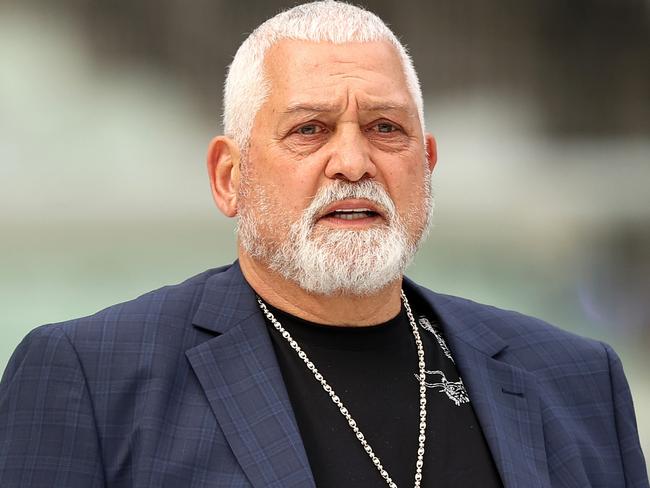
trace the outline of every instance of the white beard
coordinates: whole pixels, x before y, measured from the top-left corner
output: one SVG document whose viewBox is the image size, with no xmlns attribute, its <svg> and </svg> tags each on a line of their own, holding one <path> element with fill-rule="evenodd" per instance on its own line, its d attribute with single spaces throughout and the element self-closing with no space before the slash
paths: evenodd
<svg viewBox="0 0 650 488">
<path fill-rule="evenodd" d="M 427 173 L 425 187 L 425 201 L 418 211 L 420 223 L 418 235 L 410 236 L 391 199 L 380 184 L 372 180 L 366 180 L 356 183 L 338 180 L 320 189 L 310 204 L 303 212 L 300 219 L 290 224 L 286 238 L 278 245 L 265 240 L 259 231 L 259 224 L 245 205 L 242 209 L 238 226 L 238 233 L 241 244 L 250 255 L 264 261 L 268 266 L 286 279 L 293 281 L 306 291 L 326 295 L 342 294 L 363 295 L 372 294 L 384 288 L 401 277 L 427 233 L 430 225 L 431 201 Z M 345 199 L 366 199 L 379 207 L 387 220 L 387 224 L 362 230 L 344 229 L 316 229 L 314 225 L 317 217 L 327 205 Z M 272 204 L 261 188 L 245 188 L 243 194 L 249 198 L 254 193 L 255 206 L 260 210 L 259 215 L 279 217 L 276 221 L 280 223 L 279 206 Z M 262 224 L 269 225 L 268 220 Z"/>
</svg>

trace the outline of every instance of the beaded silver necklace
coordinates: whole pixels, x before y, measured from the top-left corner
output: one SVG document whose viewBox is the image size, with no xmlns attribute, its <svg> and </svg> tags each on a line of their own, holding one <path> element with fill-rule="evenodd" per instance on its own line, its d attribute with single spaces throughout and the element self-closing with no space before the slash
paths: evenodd
<svg viewBox="0 0 650 488">
<path fill-rule="evenodd" d="M 387 483 L 390 488 L 398 488 L 376 455 L 355 421 L 341 400 L 316 367 L 299 345 L 268 309 L 260 297 L 256 298 L 262 311 L 274 327 L 288 342 L 290 346 L 297 354 L 337 407 L 343 416 L 382 477 Z M 414 481 L 414 488 L 420 488 L 422 477 L 422 472 L 426 435 L 426 417 L 427 413 L 426 406 L 427 401 L 426 397 L 425 370 L 426 372 L 423 346 L 416 323 L 407 299 L 403 291 L 401 291 L 401 298 L 411 326 L 417 349 L 419 375 L 418 373 L 419 387 L 419 431 L 417 457 Z"/>
</svg>

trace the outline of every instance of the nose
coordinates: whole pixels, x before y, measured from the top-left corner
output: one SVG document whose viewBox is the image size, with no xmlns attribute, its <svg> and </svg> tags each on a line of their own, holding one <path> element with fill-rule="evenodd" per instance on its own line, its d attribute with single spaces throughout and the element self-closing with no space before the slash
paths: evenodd
<svg viewBox="0 0 650 488">
<path fill-rule="evenodd" d="M 331 179 L 344 179 L 353 182 L 359 181 L 365 178 L 372 178 L 376 176 L 377 169 L 369 153 L 368 142 L 363 135 L 358 125 L 354 124 L 346 124 L 346 126 L 341 128 L 336 135 L 334 139 L 330 141 L 332 145 L 325 171 L 325 175 Z"/>
</svg>

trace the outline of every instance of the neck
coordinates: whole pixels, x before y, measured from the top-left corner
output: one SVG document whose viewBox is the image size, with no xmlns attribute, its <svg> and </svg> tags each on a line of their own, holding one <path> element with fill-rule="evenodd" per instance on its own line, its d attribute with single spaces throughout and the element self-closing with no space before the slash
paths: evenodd
<svg viewBox="0 0 650 488">
<path fill-rule="evenodd" d="M 308 321 L 322 324 L 358 327 L 374 325 L 388 321 L 399 313 L 401 306 L 400 292 L 401 288 L 401 279 L 397 280 L 375 294 L 360 296 L 347 294 L 325 295 L 317 295 L 304 290 L 295 283 L 286 279 L 266 266 L 258 260 L 253 258 L 240 248 L 239 253 L 240 267 L 247 282 L 264 301 L 279 309 Z"/>
</svg>

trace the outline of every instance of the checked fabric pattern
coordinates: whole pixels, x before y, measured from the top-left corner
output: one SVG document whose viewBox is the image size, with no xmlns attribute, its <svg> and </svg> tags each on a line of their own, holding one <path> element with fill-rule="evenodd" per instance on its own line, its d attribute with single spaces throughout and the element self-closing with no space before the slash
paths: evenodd
<svg viewBox="0 0 650 488">
<path fill-rule="evenodd" d="M 237 264 L 208 271 L 177 285 L 163 288 L 85 318 L 44 326 L 31 332 L 15 351 L 0 384 L 0 487 L 7 488 L 30 487 L 101 488 L 314 487 L 313 479 L 264 321 L 256 305 L 254 294 Z M 648 487 L 645 464 L 639 444 L 631 397 L 619 359 L 607 345 L 572 335 L 532 318 L 453 297 L 436 294 L 406 280 L 405 291 L 427 302 L 441 324 L 506 488 L 565 487 Z"/>
</svg>

